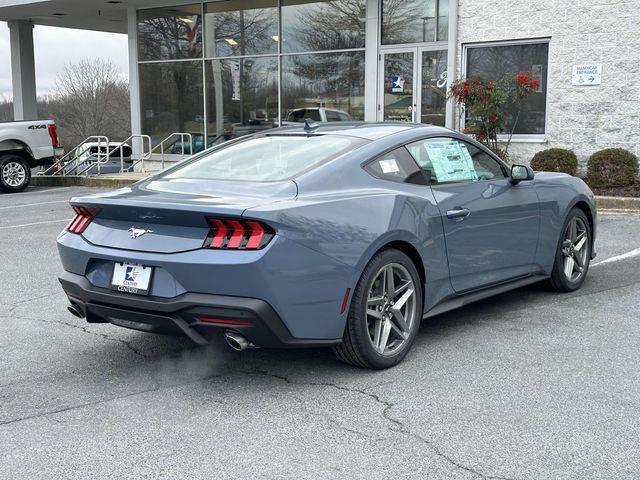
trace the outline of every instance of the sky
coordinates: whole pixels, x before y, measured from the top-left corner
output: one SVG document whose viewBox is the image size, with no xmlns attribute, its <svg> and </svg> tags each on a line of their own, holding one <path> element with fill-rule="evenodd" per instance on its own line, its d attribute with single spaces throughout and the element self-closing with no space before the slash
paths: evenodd
<svg viewBox="0 0 640 480">
<path fill-rule="evenodd" d="M 55 81 L 57 73 L 64 68 L 65 64 L 72 63 L 85 59 L 101 58 L 111 60 L 119 72 L 128 77 L 128 63 L 127 40 L 126 35 L 36 25 L 34 29 L 34 41 L 37 91 L 38 95 L 45 95 L 55 89 Z M 6 22 L 0 22 L 0 95 L 8 99 L 12 98 L 9 31 Z"/>
</svg>

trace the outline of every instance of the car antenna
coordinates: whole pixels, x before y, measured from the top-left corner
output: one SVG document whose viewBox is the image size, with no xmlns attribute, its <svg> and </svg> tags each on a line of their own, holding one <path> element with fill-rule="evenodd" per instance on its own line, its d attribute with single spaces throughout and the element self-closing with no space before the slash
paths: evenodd
<svg viewBox="0 0 640 480">
<path fill-rule="evenodd" d="M 309 118 L 306 118 L 304 124 L 304 129 L 308 136 L 314 134 L 319 127 L 320 125 L 313 120 Z"/>
</svg>

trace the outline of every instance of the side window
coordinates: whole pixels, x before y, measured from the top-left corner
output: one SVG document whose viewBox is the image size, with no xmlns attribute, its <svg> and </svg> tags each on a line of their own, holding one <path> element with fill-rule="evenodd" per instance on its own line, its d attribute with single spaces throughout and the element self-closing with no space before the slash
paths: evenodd
<svg viewBox="0 0 640 480">
<path fill-rule="evenodd" d="M 427 185 L 427 180 L 420 169 L 404 147 L 399 148 L 379 157 L 365 165 L 364 168 L 368 173 L 377 178 L 402 183 L 409 183 L 421 185 Z"/>
<path fill-rule="evenodd" d="M 438 184 L 468 182 L 473 182 L 507 177 L 502 167 L 495 159 L 476 147 L 460 140 L 449 138 L 431 138 L 407 145 L 407 149 L 420 167 L 431 184 Z"/>
<path fill-rule="evenodd" d="M 327 122 L 336 122 L 340 121 L 340 118 L 337 112 L 330 110 L 325 110 L 325 111 Z"/>
<path fill-rule="evenodd" d="M 338 113 L 341 122 L 342 121 L 347 121 L 347 122 L 352 120 L 350 116 L 348 114 L 341 112 Z"/>
</svg>

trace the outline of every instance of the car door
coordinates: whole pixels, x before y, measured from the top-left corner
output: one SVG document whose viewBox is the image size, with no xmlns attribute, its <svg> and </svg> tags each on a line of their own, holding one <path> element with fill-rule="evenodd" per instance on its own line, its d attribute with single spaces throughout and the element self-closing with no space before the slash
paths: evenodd
<svg viewBox="0 0 640 480">
<path fill-rule="evenodd" d="M 512 185 L 507 167 L 483 149 L 459 139 L 442 137 L 426 139 L 410 144 L 407 148 L 428 178 L 441 215 L 445 237 L 451 284 L 456 292 L 464 292 L 492 285 L 528 275 L 537 270 L 534 264 L 539 231 L 540 217 L 539 203 L 533 180 Z"/>
</svg>

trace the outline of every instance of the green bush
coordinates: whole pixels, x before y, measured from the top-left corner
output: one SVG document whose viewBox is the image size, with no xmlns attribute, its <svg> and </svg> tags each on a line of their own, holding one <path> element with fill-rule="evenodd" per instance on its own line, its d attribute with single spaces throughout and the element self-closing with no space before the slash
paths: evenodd
<svg viewBox="0 0 640 480">
<path fill-rule="evenodd" d="M 559 148 L 550 149 L 538 152 L 533 158 L 531 162 L 531 168 L 538 171 L 561 172 L 569 174 L 573 176 L 576 174 L 578 166 L 578 159 L 573 151 Z"/>
<path fill-rule="evenodd" d="M 587 183 L 592 187 L 622 187 L 632 185 L 635 183 L 638 172 L 638 158 L 632 153 L 626 150 L 618 148 L 611 148 L 594 153 L 589 159 L 588 164 Z"/>
</svg>

